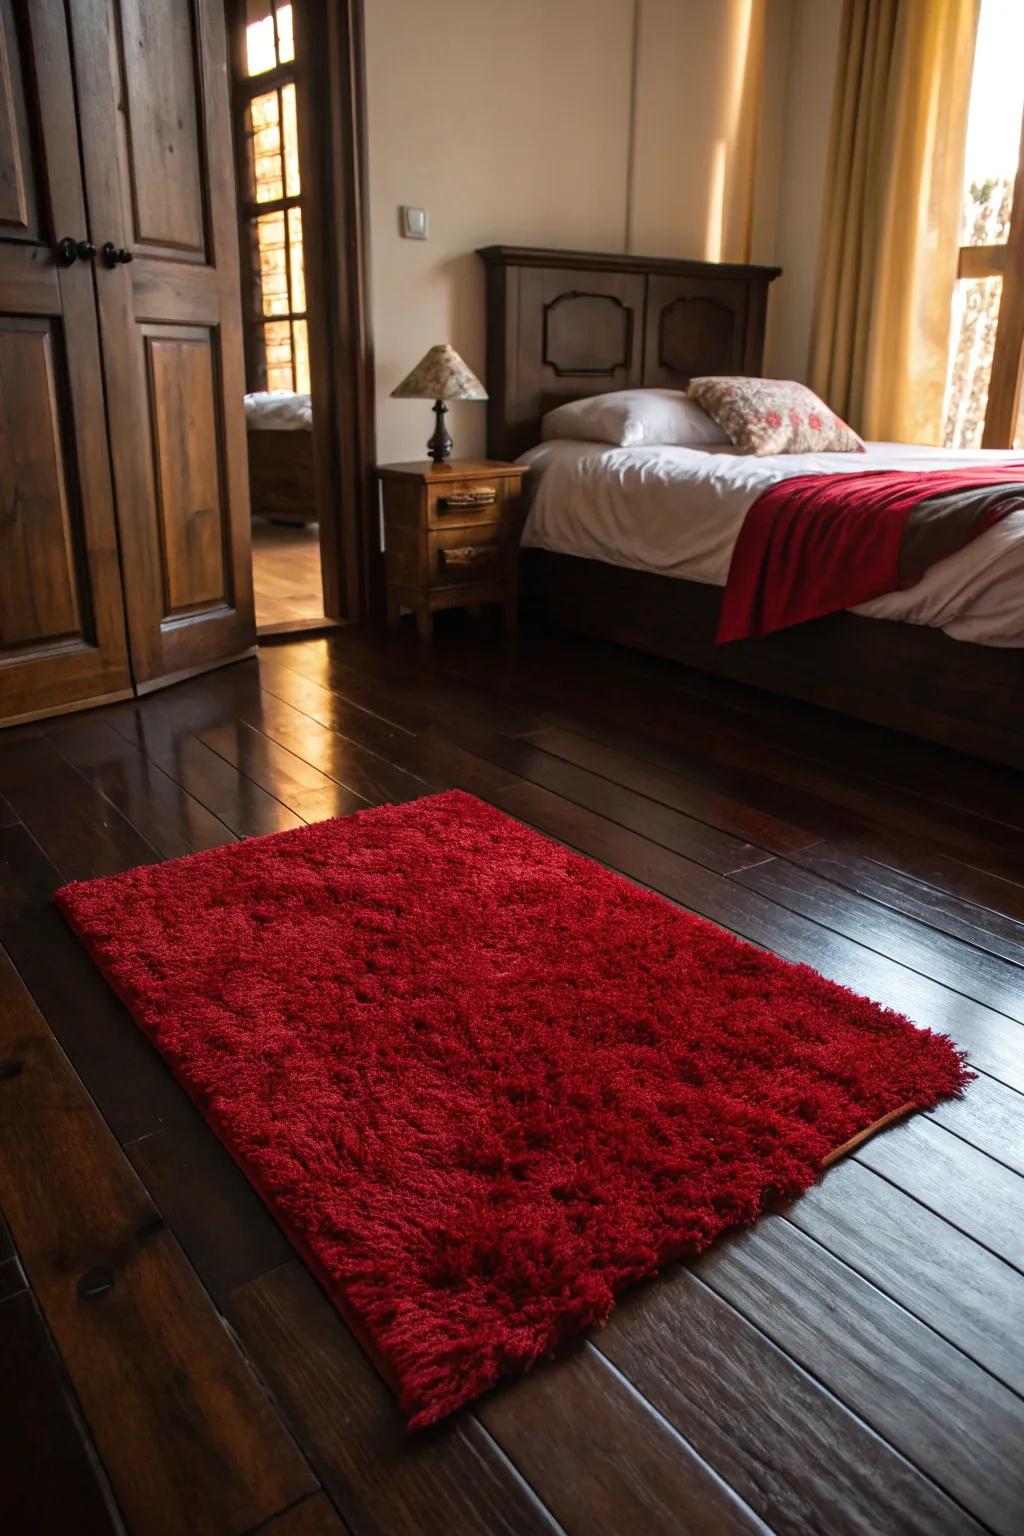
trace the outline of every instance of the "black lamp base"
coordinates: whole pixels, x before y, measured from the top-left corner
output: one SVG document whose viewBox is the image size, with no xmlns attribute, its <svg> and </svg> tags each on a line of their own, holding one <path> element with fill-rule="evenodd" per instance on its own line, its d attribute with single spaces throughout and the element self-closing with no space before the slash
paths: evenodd
<svg viewBox="0 0 1024 1536">
<path fill-rule="evenodd" d="M 428 455 L 436 463 L 442 463 L 450 457 L 453 447 L 453 442 L 445 427 L 444 418 L 447 413 L 447 407 L 443 400 L 437 400 L 433 407 L 436 417 L 436 424 L 434 432 L 427 444 Z"/>
</svg>

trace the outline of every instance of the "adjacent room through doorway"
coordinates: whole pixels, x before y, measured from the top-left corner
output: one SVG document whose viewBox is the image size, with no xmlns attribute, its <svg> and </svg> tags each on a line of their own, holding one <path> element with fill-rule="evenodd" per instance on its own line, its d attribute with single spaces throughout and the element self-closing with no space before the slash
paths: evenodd
<svg viewBox="0 0 1024 1536">
<path fill-rule="evenodd" d="M 252 523 L 253 582 L 257 630 L 260 636 L 326 626 L 321 562 L 321 517 L 314 469 L 313 402 L 309 350 L 310 304 L 306 279 L 308 188 L 314 176 L 300 145 L 300 113 L 315 113 L 297 56 L 294 5 L 273 0 L 246 0 L 237 8 L 234 31 L 234 112 L 238 173 L 246 379 L 245 401 Z"/>
</svg>

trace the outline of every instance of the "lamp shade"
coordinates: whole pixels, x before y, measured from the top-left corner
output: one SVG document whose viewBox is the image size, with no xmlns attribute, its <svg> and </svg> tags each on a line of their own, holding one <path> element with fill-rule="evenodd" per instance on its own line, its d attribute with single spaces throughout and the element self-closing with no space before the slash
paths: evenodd
<svg viewBox="0 0 1024 1536">
<path fill-rule="evenodd" d="M 414 369 L 391 392 L 392 398 L 423 398 L 435 400 L 484 400 L 488 398 L 485 388 L 455 350 L 448 343 L 432 346 Z"/>
</svg>

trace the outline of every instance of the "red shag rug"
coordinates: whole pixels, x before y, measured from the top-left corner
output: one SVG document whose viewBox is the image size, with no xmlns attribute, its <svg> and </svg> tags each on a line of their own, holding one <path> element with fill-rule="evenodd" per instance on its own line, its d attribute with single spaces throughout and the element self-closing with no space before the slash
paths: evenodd
<svg viewBox="0 0 1024 1536">
<path fill-rule="evenodd" d="M 955 1094 L 969 1076 L 953 1044 L 801 967 L 767 955 L 555 844 L 464 793 L 453 792 L 253 840 L 62 889 L 56 899 L 92 956 L 378 1360 L 413 1426 L 429 1424 L 607 1315 L 623 1289 L 815 1182 L 832 1154 L 893 1114 Z"/>
</svg>

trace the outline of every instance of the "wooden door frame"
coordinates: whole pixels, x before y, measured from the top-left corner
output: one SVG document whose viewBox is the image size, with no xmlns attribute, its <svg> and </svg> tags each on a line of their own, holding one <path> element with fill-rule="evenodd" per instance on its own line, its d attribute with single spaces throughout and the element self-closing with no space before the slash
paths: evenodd
<svg viewBox="0 0 1024 1536">
<path fill-rule="evenodd" d="M 295 9 L 296 52 L 298 57 L 300 157 L 304 166 L 312 167 L 311 185 L 303 191 L 305 257 L 313 419 L 313 448 L 320 535 L 324 614 L 348 623 L 382 614 L 384 584 L 375 475 L 374 364 L 370 325 L 365 60 L 363 0 L 300 0 Z M 224 0 L 233 51 L 241 45 L 241 0 Z"/>
</svg>

